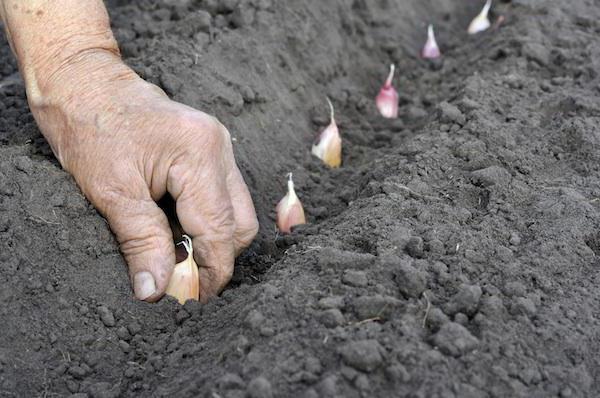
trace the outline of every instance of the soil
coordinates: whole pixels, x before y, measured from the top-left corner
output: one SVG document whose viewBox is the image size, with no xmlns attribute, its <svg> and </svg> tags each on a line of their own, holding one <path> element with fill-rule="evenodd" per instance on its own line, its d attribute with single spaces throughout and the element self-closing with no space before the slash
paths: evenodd
<svg viewBox="0 0 600 398">
<path fill-rule="evenodd" d="M 71 177 L 61 169 L 28 112 L 23 85 L 5 40 L 0 48 L 0 397 L 288 397 L 591 397 L 600 395 L 600 295 L 597 291 L 600 247 L 600 77 L 600 7 L 590 0 L 495 1 L 491 18 L 505 17 L 498 27 L 471 37 L 465 29 L 484 3 L 478 0 L 289 0 L 114 0 L 107 3 L 125 60 L 145 78 L 161 86 L 173 99 L 216 115 L 232 132 L 238 162 L 253 195 L 262 228 L 254 244 L 238 261 L 233 281 L 221 296 L 205 305 L 189 302 L 182 307 L 170 298 L 153 305 L 133 300 L 124 262 L 107 224 L 82 195 Z M 310 144 L 327 121 L 326 95 L 332 99 L 344 143 L 343 168 L 331 171 L 310 155 Z M 310 222 L 286 237 L 277 235 L 274 225 L 274 206 L 285 192 L 286 173 L 292 172 Z M 378 116 L 373 100 L 393 61 L 397 67 L 396 85 L 401 95 L 400 119 L 389 121 Z M 428 23 L 434 22 L 444 61 L 431 63 L 418 58 Z"/>
</svg>

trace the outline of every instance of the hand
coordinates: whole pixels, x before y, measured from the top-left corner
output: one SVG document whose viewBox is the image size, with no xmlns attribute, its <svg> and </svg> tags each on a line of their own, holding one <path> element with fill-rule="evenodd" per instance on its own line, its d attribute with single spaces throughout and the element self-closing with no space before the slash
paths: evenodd
<svg viewBox="0 0 600 398">
<path fill-rule="evenodd" d="M 235 256 L 251 243 L 258 230 L 258 224 L 250 194 L 235 163 L 230 136 L 225 127 L 213 117 L 171 100 L 157 87 L 142 80 L 113 54 L 101 51 L 82 55 L 73 59 L 45 82 L 43 100 L 30 100 L 33 113 L 63 167 L 72 174 L 86 196 L 107 219 L 118 240 L 127 263 L 136 298 L 154 302 L 163 296 L 175 263 L 173 236 L 166 216 L 155 202 L 168 192 L 175 199 L 177 216 L 185 232 L 193 238 L 194 256 L 200 268 L 200 291 L 202 300 L 219 293 L 232 277 Z"/>
</svg>

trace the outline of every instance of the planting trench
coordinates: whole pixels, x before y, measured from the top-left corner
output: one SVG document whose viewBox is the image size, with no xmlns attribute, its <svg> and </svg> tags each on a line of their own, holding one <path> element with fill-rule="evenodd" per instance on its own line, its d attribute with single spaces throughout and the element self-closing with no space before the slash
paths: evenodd
<svg viewBox="0 0 600 398">
<path fill-rule="evenodd" d="M 125 60 L 140 74 L 160 86 L 176 100 L 215 115 L 231 130 L 237 159 L 254 198 L 262 229 L 253 246 L 239 258 L 232 283 L 222 296 L 205 305 L 190 302 L 182 308 L 171 299 L 151 304 L 133 301 L 125 266 L 108 226 L 82 196 L 71 178 L 60 168 L 32 120 L 8 45 L 2 42 L 0 76 L 0 396 L 84 396 L 331 397 L 388 396 L 427 397 L 585 397 L 599 394 L 598 335 L 599 296 L 597 292 L 600 213 L 599 145 L 599 8 L 583 0 L 569 2 L 516 0 L 496 3 L 492 15 L 507 18 L 500 28 L 471 38 L 464 30 L 481 6 L 480 1 L 358 0 L 272 2 L 265 0 L 114 1 L 108 5 Z M 310 143 L 328 121 L 325 96 L 332 98 L 344 143 L 343 168 L 329 171 L 310 155 Z M 287 237 L 276 235 L 273 207 L 284 193 L 286 173 L 292 172 L 310 222 Z M 400 118 L 389 122 L 378 115 L 373 100 L 392 61 L 398 66 L 395 84 L 401 95 Z M 417 58 L 429 22 L 433 22 L 445 59 L 433 65 Z"/>
</svg>

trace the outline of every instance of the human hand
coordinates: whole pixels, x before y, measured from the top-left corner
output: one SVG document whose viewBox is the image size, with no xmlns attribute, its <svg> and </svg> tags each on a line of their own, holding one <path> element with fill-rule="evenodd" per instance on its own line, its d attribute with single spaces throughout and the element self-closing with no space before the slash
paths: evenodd
<svg viewBox="0 0 600 398">
<path fill-rule="evenodd" d="M 171 100 L 157 87 L 141 79 L 114 54 L 104 51 L 94 51 L 74 58 L 44 82 L 42 97 L 30 99 L 32 112 L 62 166 L 73 175 L 85 195 L 107 219 L 118 240 L 127 263 L 136 298 L 156 302 L 164 293 L 175 263 L 173 236 L 166 216 L 155 202 L 168 192 L 175 199 L 177 216 L 185 232 L 193 238 L 194 256 L 200 268 L 200 297 L 204 300 L 219 293 L 232 277 L 235 256 L 251 243 L 258 230 L 258 224 L 250 194 L 235 163 L 230 136 L 225 127 L 213 117 Z"/>
</svg>

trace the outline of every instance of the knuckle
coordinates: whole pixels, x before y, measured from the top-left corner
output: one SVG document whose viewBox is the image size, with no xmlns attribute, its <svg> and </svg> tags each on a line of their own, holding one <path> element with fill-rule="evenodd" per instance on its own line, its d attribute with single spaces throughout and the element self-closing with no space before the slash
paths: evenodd
<svg viewBox="0 0 600 398">
<path fill-rule="evenodd" d="M 204 138 L 206 141 L 206 145 L 212 148 L 221 148 L 226 147 L 230 140 L 229 132 L 219 123 L 206 130 L 206 134 Z"/>
<path fill-rule="evenodd" d="M 198 140 L 200 140 L 204 146 L 211 148 L 218 148 L 227 145 L 231 139 L 229 132 L 215 117 L 201 112 L 186 112 L 180 116 L 178 124 L 181 131 L 185 132 L 184 134 L 188 136 L 188 139 L 193 141 L 195 145 L 198 145 Z"/>
</svg>

